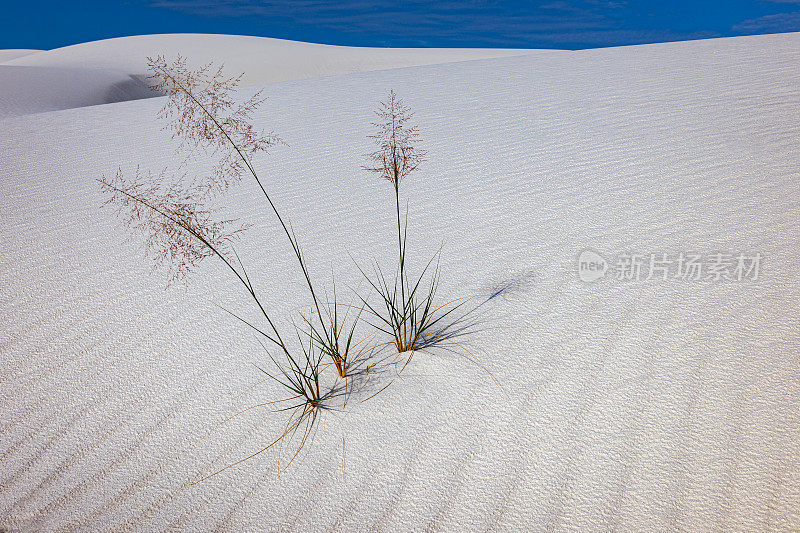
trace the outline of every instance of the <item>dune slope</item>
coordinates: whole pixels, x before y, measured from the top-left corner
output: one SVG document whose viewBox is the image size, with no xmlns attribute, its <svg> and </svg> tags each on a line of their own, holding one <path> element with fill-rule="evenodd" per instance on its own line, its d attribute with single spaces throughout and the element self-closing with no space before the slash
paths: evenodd
<svg viewBox="0 0 800 533">
<path fill-rule="evenodd" d="M 123 78 L 128 84 L 144 79 L 147 73 L 147 58 L 163 55 L 171 59 L 182 54 L 196 67 L 212 61 L 218 65 L 224 64 L 227 72 L 233 75 L 244 73 L 242 84 L 250 85 L 355 72 L 533 53 L 543 54 L 566 53 L 562 51 L 487 49 L 407 49 L 343 47 L 248 36 L 190 34 L 165 34 L 117 38 L 86 43 L 29 54 L 16 51 L 0 51 L 0 59 L 5 66 L 30 67 L 26 69 L 0 70 L 0 116 L 12 116 L 113 102 L 127 94 L 133 99 L 141 98 L 138 87 L 121 94 L 118 85 Z M 118 99 L 108 99 L 109 92 L 115 92 Z"/>
<path fill-rule="evenodd" d="M 38 52 L 41 50 L 27 49 L 2 49 L 0 52 L 0 63 L 18 58 L 27 55 Z"/>
<path fill-rule="evenodd" d="M 389 185 L 362 170 L 375 106 L 392 87 L 415 110 L 429 159 L 404 186 L 410 214 L 410 265 L 417 270 L 443 242 L 441 299 L 498 293 L 468 315 L 458 341 L 481 361 L 498 382 L 459 349 L 446 344 L 417 354 L 402 374 L 381 376 L 353 396 L 345 410 L 329 410 L 287 472 L 276 474 L 294 450 L 270 450 L 195 486 L 187 483 L 264 448 L 283 429 L 286 414 L 258 408 L 218 425 L 237 410 L 281 397 L 280 388 L 262 379 L 251 363 L 268 364 L 255 339 L 215 304 L 253 317 L 244 294 L 217 263 L 206 262 L 185 287 L 164 288 L 165 273 L 152 271 L 137 238 L 129 238 L 111 209 L 104 209 L 95 178 L 141 165 L 154 171 L 174 163 L 174 144 L 153 118 L 163 101 L 157 98 L 4 119 L 0 147 L 0 397 L 0 527 L 28 530 L 115 530 L 557 531 L 796 530 L 800 527 L 800 333 L 798 142 L 800 138 L 800 34 L 789 34 L 477 60 L 272 83 L 255 122 L 280 134 L 287 143 L 255 162 L 279 206 L 290 216 L 318 284 L 330 288 L 332 272 L 341 291 L 361 281 L 352 261 L 393 265 L 393 204 Z M 254 225 L 237 249 L 269 307 L 286 321 L 309 304 L 289 250 L 253 184 L 245 181 L 224 205 Z M 758 253 L 763 257 L 759 278 L 740 281 L 673 279 L 580 281 L 575 258 L 588 247 L 611 261 L 619 254 Z M 202 160 L 187 168 L 202 173 Z"/>
<path fill-rule="evenodd" d="M 147 98 L 157 96 L 144 81 L 123 73 L 109 70 L 0 65 L 0 117 L 25 115 L 35 113 Z"/>
</svg>

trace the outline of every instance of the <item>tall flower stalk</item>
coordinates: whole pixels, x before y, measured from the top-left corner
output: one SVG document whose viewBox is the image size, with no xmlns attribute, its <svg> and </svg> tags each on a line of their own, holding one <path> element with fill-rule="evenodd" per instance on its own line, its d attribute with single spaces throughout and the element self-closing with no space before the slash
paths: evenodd
<svg viewBox="0 0 800 533">
<path fill-rule="evenodd" d="M 440 309 L 434 307 L 434 300 L 439 278 L 438 264 L 434 267 L 430 284 L 423 288 L 423 279 L 439 253 L 427 264 L 418 278 L 414 279 L 409 276 L 406 261 L 407 248 L 408 208 L 401 210 L 400 187 L 406 178 L 417 169 L 424 160 L 426 152 L 416 147 L 419 140 L 418 127 L 412 124 L 413 113 L 394 92 L 390 91 L 389 95 L 376 112 L 378 119 L 373 125 L 378 129 L 375 134 L 368 136 L 377 144 L 377 149 L 369 155 L 372 164 L 363 168 L 377 174 L 391 184 L 394 192 L 398 250 L 398 271 L 392 284 L 377 266 L 375 279 L 367 278 L 370 284 L 381 296 L 383 307 L 379 309 L 364 301 L 365 306 L 377 320 L 377 327 L 390 335 L 398 352 L 412 352 L 421 347 L 424 337 L 431 333 L 432 327 L 442 319 L 444 315 L 435 313 Z"/>
<path fill-rule="evenodd" d="M 363 168 L 375 173 L 392 184 L 395 194 L 396 216 L 398 235 L 399 263 L 402 278 L 405 266 L 405 248 L 407 221 L 407 211 L 404 225 L 401 221 L 401 215 L 399 191 L 401 182 L 424 161 L 425 152 L 416 148 L 413 144 L 419 140 L 418 127 L 409 123 L 414 115 L 392 89 L 386 101 L 381 103 L 376 115 L 380 119 L 372 125 L 377 128 L 377 132 L 369 137 L 377 143 L 378 149 L 369 155 L 374 165 Z"/>
<path fill-rule="evenodd" d="M 157 116 L 167 122 L 166 128 L 181 142 L 179 150 L 188 154 L 184 164 L 198 151 L 211 155 L 214 162 L 208 175 L 186 180 L 186 173 L 169 185 L 166 171 L 158 175 L 137 172 L 130 180 L 119 169 L 114 178 L 100 178 L 101 189 L 107 196 L 106 203 L 117 205 L 128 227 L 146 234 L 147 251 L 160 263 L 168 265 L 171 274 L 169 282 L 181 280 L 206 257 L 217 257 L 244 287 L 266 322 L 264 327 L 232 314 L 279 350 L 283 357 L 274 358 L 267 346 L 261 343 L 279 371 L 271 373 L 259 367 L 262 372 L 289 391 L 288 397 L 259 405 L 269 405 L 285 402 L 281 409 L 291 412 L 284 432 L 274 442 L 242 461 L 265 451 L 305 425 L 301 448 L 319 410 L 327 408 L 328 401 L 340 394 L 341 388 L 322 389 L 320 380 L 323 358 L 330 357 L 340 377 L 345 378 L 349 366 L 348 355 L 357 346 L 352 341 L 358 317 L 353 318 L 349 334 L 336 310 L 335 291 L 333 306 L 321 304 L 296 236 L 288 220 L 278 209 L 255 169 L 251 158 L 280 142 L 277 136 L 256 129 L 252 123 L 253 113 L 264 100 L 259 92 L 238 104 L 231 93 L 242 77 L 225 77 L 221 68 L 212 71 L 210 65 L 191 71 L 181 56 L 170 64 L 161 56 L 148 59 L 152 88 L 166 96 L 166 103 Z M 312 316 L 302 315 L 302 323 L 294 328 L 299 343 L 297 350 L 288 348 L 273 317 L 262 302 L 243 264 L 232 245 L 246 228 L 235 220 L 216 220 L 210 201 L 249 174 L 256 182 L 289 241 L 313 301 Z"/>
<path fill-rule="evenodd" d="M 256 130 L 251 121 L 252 114 L 264 100 L 259 93 L 237 105 L 231 94 L 242 77 L 224 77 L 221 67 L 214 72 L 209 65 L 193 71 L 188 68 L 185 59 L 179 57 L 169 65 L 163 56 L 147 59 L 151 73 L 149 77 L 155 90 L 167 96 L 167 102 L 158 116 L 168 121 L 167 129 L 182 141 L 182 148 L 201 149 L 214 155 L 217 160 L 209 176 L 194 183 L 193 187 L 196 192 L 212 195 L 226 190 L 231 185 L 240 181 L 245 174 L 252 176 L 277 219 L 292 248 L 311 296 L 318 321 L 308 321 L 311 337 L 323 354 L 330 357 L 340 377 L 346 377 L 348 353 L 340 342 L 343 326 L 335 322 L 325 325 L 333 315 L 326 309 L 324 313 L 296 235 L 285 217 L 281 214 L 252 164 L 251 157 L 281 142 L 277 136 Z"/>
</svg>

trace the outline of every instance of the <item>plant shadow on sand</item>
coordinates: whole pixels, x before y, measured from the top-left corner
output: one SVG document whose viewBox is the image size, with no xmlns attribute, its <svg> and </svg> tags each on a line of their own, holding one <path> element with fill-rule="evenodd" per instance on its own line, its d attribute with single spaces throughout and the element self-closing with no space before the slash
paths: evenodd
<svg viewBox="0 0 800 533">
<path fill-rule="evenodd" d="M 480 367 L 502 391 L 503 389 L 489 369 L 475 353 L 475 349 L 470 346 L 469 339 L 475 335 L 493 329 L 489 324 L 496 313 L 496 306 L 503 299 L 527 292 L 534 279 L 533 271 L 526 271 L 492 284 L 487 289 L 485 293 L 464 298 L 465 302 L 452 313 L 445 317 L 421 337 L 416 350 L 439 356 L 442 352 L 463 358 Z"/>
<path fill-rule="evenodd" d="M 322 387 L 318 403 L 303 402 L 276 409 L 272 412 L 289 412 L 289 416 L 279 437 L 263 448 L 252 454 L 215 471 L 189 484 L 195 485 L 275 447 L 279 448 L 278 457 L 277 476 L 286 471 L 307 445 L 311 443 L 323 424 L 325 412 L 344 412 L 348 404 L 367 402 L 389 388 L 403 372 L 415 352 L 399 354 L 393 350 L 393 343 L 389 341 L 381 344 L 374 344 L 358 352 L 348 363 L 346 380 L 337 380 Z M 470 336 L 492 329 L 487 324 L 502 299 L 518 296 L 529 291 L 535 279 L 534 271 L 522 271 L 488 284 L 485 293 L 464 298 L 464 305 L 438 323 L 436 327 L 422 335 L 415 351 L 424 352 L 436 358 L 448 353 L 476 365 L 506 394 L 506 392 L 481 360 L 468 347 Z M 251 410 L 297 400 L 296 396 L 274 401 L 256 404 L 241 410 L 216 424 L 213 429 Z M 281 457 L 287 448 L 292 457 L 281 467 Z M 241 395 L 272 377 L 270 376 L 259 381 L 237 394 Z M 327 362 L 322 364 L 321 371 L 334 363 Z"/>
</svg>

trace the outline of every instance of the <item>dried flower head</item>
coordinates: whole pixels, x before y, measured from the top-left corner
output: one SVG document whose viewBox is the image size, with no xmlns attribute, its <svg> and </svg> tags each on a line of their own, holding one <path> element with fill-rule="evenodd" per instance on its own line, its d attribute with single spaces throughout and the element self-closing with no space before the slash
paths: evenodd
<svg viewBox="0 0 800 533">
<path fill-rule="evenodd" d="M 392 89 L 389 94 L 387 100 L 381 103 L 380 108 L 376 113 L 380 120 L 372 124 L 377 127 L 377 133 L 370 136 L 380 148 L 368 156 L 373 160 L 374 166 L 362 168 L 378 173 L 381 177 L 391 182 L 397 191 L 401 181 L 418 167 L 420 163 L 424 160 L 425 152 L 414 147 L 414 143 L 420 139 L 416 127 L 408 123 L 414 115 Z"/>
<path fill-rule="evenodd" d="M 251 123 L 252 114 L 265 99 L 259 92 L 237 105 L 232 93 L 243 76 L 226 77 L 221 66 L 215 70 L 208 64 L 196 70 L 189 69 L 185 58 L 178 56 L 171 64 L 162 56 L 147 59 L 153 89 L 167 96 L 167 101 L 158 116 L 168 121 L 166 129 L 182 141 L 181 148 L 200 149 L 212 155 L 216 160 L 211 173 L 205 180 L 195 183 L 195 188 L 205 193 L 221 192 L 240 180 L 245 171 L 252 168 L 250 160 L 254 154 L 265 151 L 281 141 L 275 134 L 257 130 Z"/>
<path fill-rule="evenodd" d="M 205 258 L 217 254 L 224 257 L 230 250 L 230 244 L 247 228 L 233 220 L 214 220 L 210 210 L 204 206 L 202 195 L 196 190 L 184 190 L 177 184 L 164 186 L 164 171 L 155 178 L 152 174 L 142 175 L 137 167 L 135 177 L 128 181 L 119 169 L 113 179 L 100 178 L 101 190 L 109 196 L 104 203 L 118 206 L 125 225 L 146 235 L 146 250 L 159 264 L 166 265 L 171 274 L 170 282 L 180 281 Z"/>
</svg>

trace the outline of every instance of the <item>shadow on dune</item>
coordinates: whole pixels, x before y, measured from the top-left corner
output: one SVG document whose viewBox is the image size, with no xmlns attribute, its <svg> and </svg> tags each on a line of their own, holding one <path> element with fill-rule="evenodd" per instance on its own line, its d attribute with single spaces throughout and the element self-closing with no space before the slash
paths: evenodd
<svg viewBox="0 0 800 533">
<path fill-rule="evenodd" d="M 93 69 L 71 69 L 47 67 L 9 66 L 0 65 L 0 118 L 114 103 L 155 97 L 161 95 L 151 89 L 144 79 L 122 72 Z"/>
<path fill-rule="evenodd" d="M 107 90 L 103 98 L 103 103 L 114 103 L 135 100 L 157 97 L 162 95 L 152 89 L 139 77 L 131 75 L 128 79 L 125 79 L 112 84 Z"/>
</svg>

